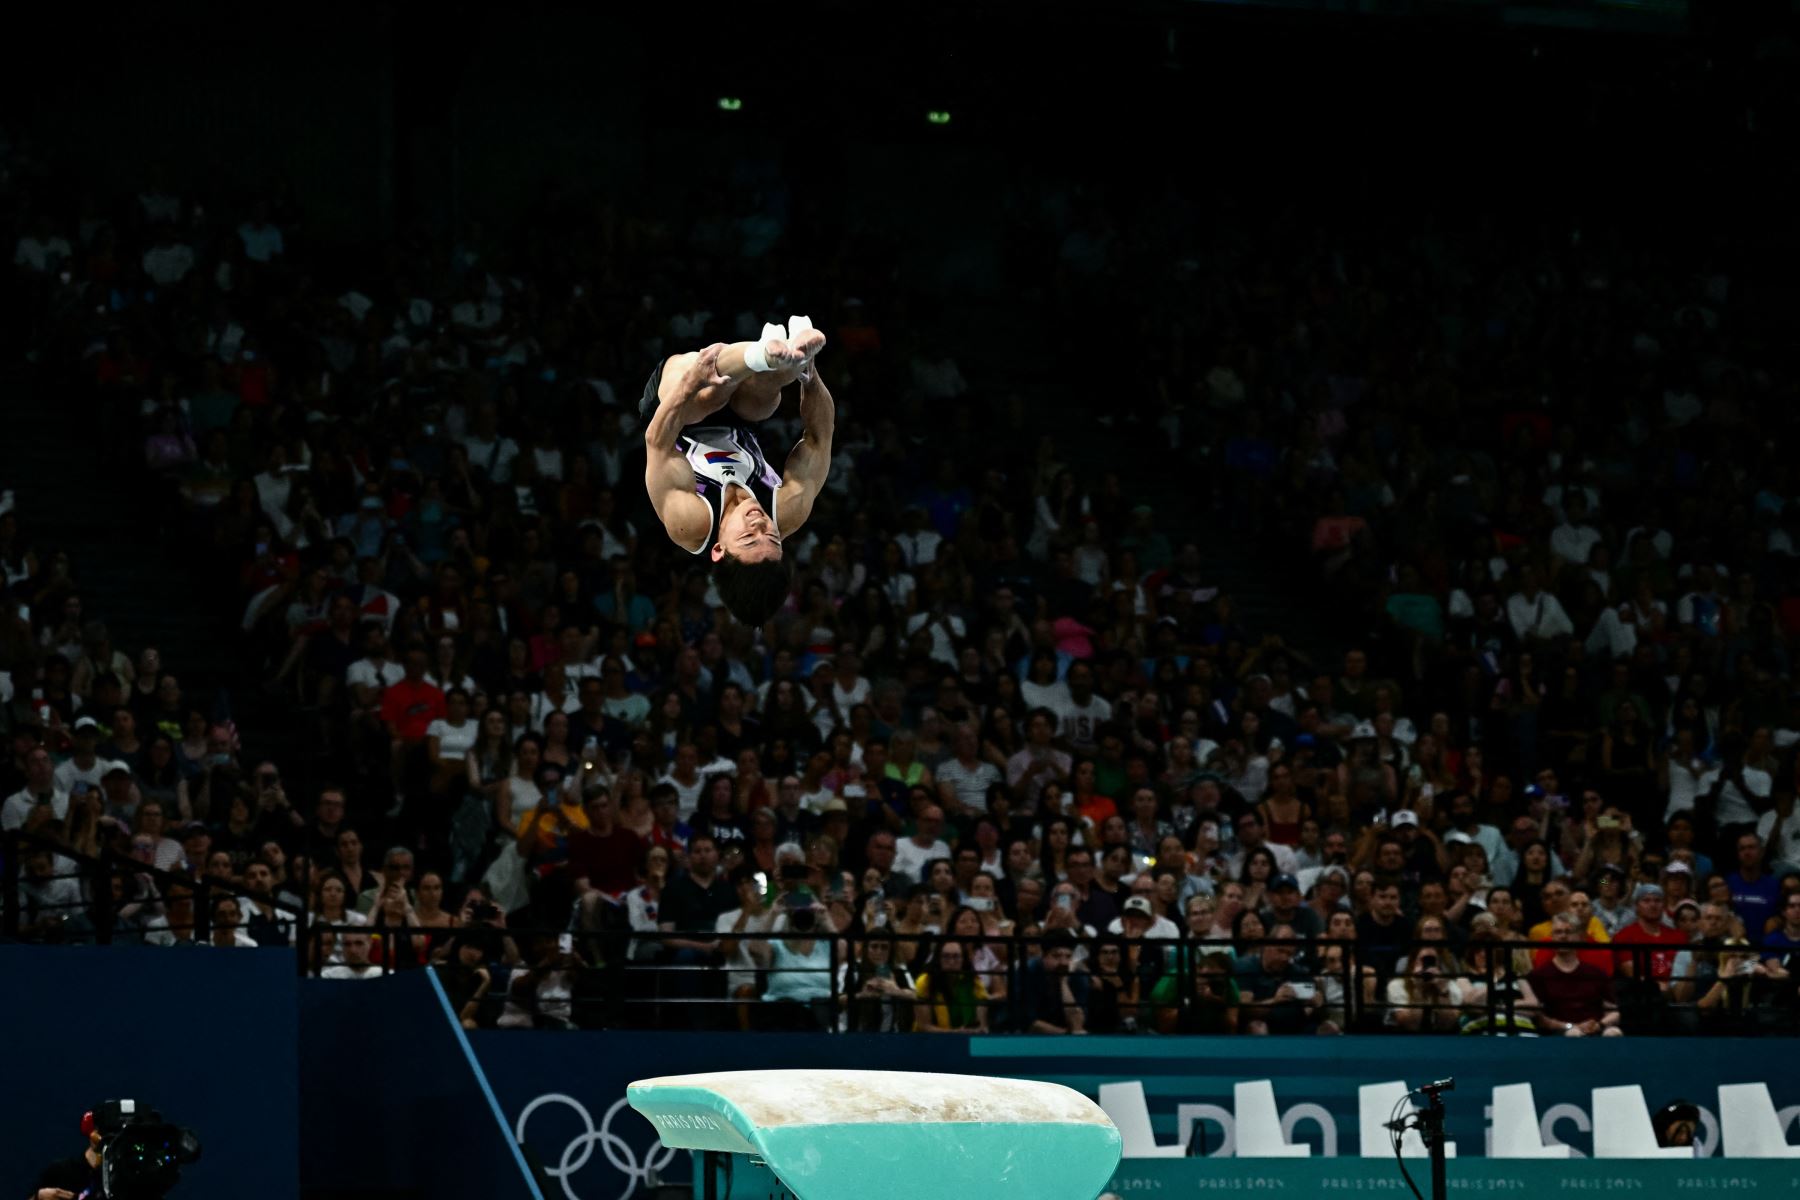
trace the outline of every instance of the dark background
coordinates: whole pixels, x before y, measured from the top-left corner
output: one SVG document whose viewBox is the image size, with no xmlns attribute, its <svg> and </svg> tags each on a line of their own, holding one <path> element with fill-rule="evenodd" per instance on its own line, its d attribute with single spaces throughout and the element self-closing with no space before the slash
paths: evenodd
<svg viewBox="0 0 1800 1200">
<path fill-rule="evenodd" d="M 1317 11 L 1197 3 L 908 5 L 788 4 L 778 12 L 679 5 L 516 8 L 332 4 L 253 12 L 221 5 L 115 12 L 98 22 L 72 12 L 25 14 L 3 92 L 9 126 L 32 134 L 46 159 L 96 182 L 133 186 L 155 167 L 179 183 L 253 189 L 279 176 L 294 188 L 320 238 L 368 246 L 411 223 L 446 232 L 459 222 L 516 220 L 552 187 L 598 197 L 655 194 L 679 207 L 684 192 L 731 186 L 736 166 L 774 165 L 815 204 L 854 202 L 864 223 L 941 213 L 946 225 L 993 232 L 996 194 L 1036 173 L 1083 178 L 1102 188 L 1222 190 L 1242 202 L 1303 192 L 1414 219 L 1468 187 L 1544 215 L 1631 223 L 1760 211 L 1792 182 L 1792 158 L 1755 170 L 1738 166 L 1746 140 L 1793 138 L 1791 115 L 1759 108 L 1760 127 L 1746 129 L 1737 110 L 1793 65 L 1790 43 L 1766 36 L 1792 25 L 1785 3 L 1724 5 L 1543 4 L 1527 10 L 1480 3 L 1309 6 Z M 1567 29 L 1525 20 L 1646 26 L 1656 33 Z M 741 111 L 720 112 L 719 96 L 742 98 Z M 933 108 L 953 114 L 945 127 L 924 121 Z"/>
</svg>

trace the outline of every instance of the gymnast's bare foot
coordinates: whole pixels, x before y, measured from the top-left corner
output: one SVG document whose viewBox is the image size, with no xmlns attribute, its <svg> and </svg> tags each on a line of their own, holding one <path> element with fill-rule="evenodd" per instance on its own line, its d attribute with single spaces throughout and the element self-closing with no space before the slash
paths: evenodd
<svg viewBox="0 0 1800 1200">
<path fill-rule="evenodd" d="M 825 335 L 815 328 L 807 327 L 802 331 L 792 334 L 788 342 L 789 347 L 800 354 L 802 361 L 810 360 L 822 350 L 826 341 Z"/>
</svg>

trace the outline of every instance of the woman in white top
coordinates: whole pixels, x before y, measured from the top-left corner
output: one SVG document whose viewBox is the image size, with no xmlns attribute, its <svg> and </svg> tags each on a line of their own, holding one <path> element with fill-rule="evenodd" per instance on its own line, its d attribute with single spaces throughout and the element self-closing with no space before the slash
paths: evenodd
<svg viewBox="0 0 1800 1200">
<path fill-rule="evenodd" d="M 349 904 L 350 889 L 345 876 L 335 869 L 320 874 L 312 910 L 309 914 L 309 951 L 315 968 L 327 964 L 338 964 L 344 962 L 340 933 L 332 930 L 310 935 L 311 927 L 363 926 L 368 924 L 367 917 Z"/>
<path fill-rule="evenodd" d="M 254 948 L 259 944 L 242 929 L 241 909 L 235 896 L 221 895 L 214 900 L 211 923 L 211 931 L 207 945 L 215 947 L 243 947 Z"/>
<path fill-rule="evenodd" d="M 644 853 L 639 874 L 642 882 L 626 894 L 627 917 L 634 933 L 654 934 L 660 932 L 659 915 L 661 893 L 668 881 L 670 854 L 666 847 L 652 844 Z M 656 938 L 635 939 L 630 946 L 627 956 L 634 961 L 654 958 L 661 949 Z"/>
<path fill-rule="evenodd" d="M 431 791 L 435 795 L 447 794 L 457 777 L 467 777 L 469 755 L 476 744 L 482 726 L 470 714 L 470 694 L 462 687 L 455 687 L 446 692 L 444 717 L 434 720 L 427 728 L 427 744 L 432 773 Z"/>
<path fill-rule="evenodd" d="M 503 782 L 512 772 L 512 738 L 505 713 L 497 708 L 489 708 L 480 719 L 478 738 L 465 756 L 469 787 L 494 803 Z"/>
<path fill-rule="evenodd" d="M 1080 491 L 1079 482 L 1071 471 L 1065 469 L 1058 472 L 1048 486 L 1037 493 L 1034 504 L 1034 525 L 1025 547 L 1027 554 L 1037 561 L 1048 561 L 1053 542 L 1066 534 L 1070 527 L 1090 513 L 1090 499 Z"/>
<path fill-rule="evenodd" d="M 516 827 L 515 814 L 524 814 L 537 808 L 544 796 L 534 781 L 541 759 L 541 744 L 536 734 L 526 734 L 518 739 L 514 746 L 513 771 L 501 784 L 495 799 L 495 821 L 500 828 L 510 831 Z"/>
<path fill-rule="evenodd" d="M 456 639 L 452 634 L 440 635 L 435 644 L 433 661 L 425 676 L 426 680 L 447 693 L 454 689 L 459 688 L 472 695 L 479 690 L 478 684 L 461 669 Z"/>
</svg>

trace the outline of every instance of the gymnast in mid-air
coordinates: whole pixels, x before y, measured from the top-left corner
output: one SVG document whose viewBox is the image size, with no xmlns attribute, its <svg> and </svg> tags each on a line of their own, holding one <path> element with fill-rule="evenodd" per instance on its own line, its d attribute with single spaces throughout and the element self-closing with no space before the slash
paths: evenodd
<svg viewBox="0 0 1800 1200">
<path fill-rule="evenodd" d="M 835 415 L 833 399 L 814 365 L 826 339 L 805 317 L 792 317 L 787 326 L 768 324 L 759 341 L 722 344 L 671 356 L 658 365 L 646 385 L 639 412 L 646 420 L 646 487 L 657 515 L 673 542 L 695 555 L 711 558 L 718 593 L 735 618 L 753 627 L 766 623 L 785 601 L 791 582 L 791 567 L 784 557 L 783 542 L 806 522 L 829 471 Z M 778 473 L 764 456 L 753 428 L 776 412 L 784 386 L 800 381 L 799 409 L 804 432 Z"/>
</svg>

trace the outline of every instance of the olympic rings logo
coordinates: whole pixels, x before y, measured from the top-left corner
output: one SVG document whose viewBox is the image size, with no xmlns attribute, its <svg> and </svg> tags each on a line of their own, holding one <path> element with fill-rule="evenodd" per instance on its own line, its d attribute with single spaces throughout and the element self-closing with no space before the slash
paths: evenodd
<svg viewBox="0 0 1800 1200">
<path fill-rule="evenodd" d="M 588 1164 L 597 1144 L 609 1164 L 625 1177 L 624 1187 L 617 1200 L 625 1200 L 641 1186 L 649 1183 L 651 1176 L 664 1170 L 675 1159 L 676 1151 L 655 1140 L 649 1145 L 641 1165 L 634 1147 L 624 1138 L 610 1129 L 614 1118 L 627 1107 L 627 1099 L 621 1098 L 612 1104 L 597 1127 L 585 1106 L 573 1097 L 558 1092 L 538 1096 L 519 1114 L 514 1132 L 517 1141 L 524 1143 L 527 1122 L 540 1107 L 555 1104 L 567 1106 L 578 1116 L 583 1128 L 565 1147 L 556 1165 L 545 1167 L 545 1173 L 559 1181 L 568 1200 L 584 1200 L 573 1188 L 570 1178 Z"/>
</svg>

